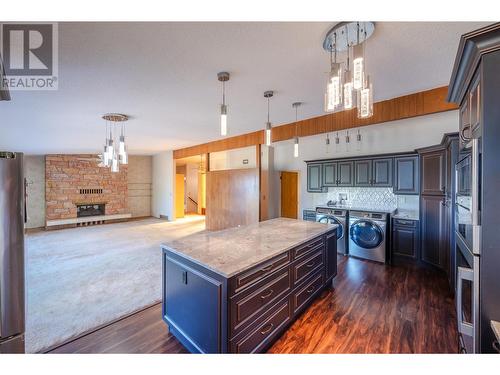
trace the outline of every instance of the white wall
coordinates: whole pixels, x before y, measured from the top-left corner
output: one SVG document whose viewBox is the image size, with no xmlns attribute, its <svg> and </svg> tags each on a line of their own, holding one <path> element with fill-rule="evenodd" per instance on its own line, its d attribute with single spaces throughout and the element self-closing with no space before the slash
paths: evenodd
<svg viewBox="0 0 500 375">
<path fill-rule="evenodd" d="M 224 151 L 210 153 L 210 171 L 220 170 L 233 169 L 256 168 L 256 147 L 254 146 L 247 147 Z M 249 162 L 246 164 L 242 163 L 245 159 Z"/>
<path fill-rule="evenodd" d="M 330 132 L 331 146 L 328 154 L 326 150 L 325 141 L 325 134 L 299 138 L 299 158 L 293 158 L 293 139 L 274 144 L 274 167 L 276 171 L 272 185 L 274 199 L 270 203 L 274 205 L 273 211 L 278 217 L 280 210 L 280 188 L 279 171 L 299 171 L 299 217 L 302 217 L 302 209 L 307 208 L 314 208 L 317 201 L 322 199 L 319 193 L 307 193 L 306 178 L 307 173 L 305 160 L 309 160 L 380 154 L 387 153 L 411 151 L 415 149 L 440 143 L 444 133 L 458 131 L 458 111 L 451 111 L 442 113 L 362 127 L 360 131 L 362 136 L 362 148 L 359 152 L 354 148 L 356 129 L 350 130 L 352 144 L 349 153 L 345 149 L 345 131 L 339 133 L 342 146 L 340 152 L 336 152 L 332 149 L 334 145 L 334 134 Z M 325 204 L 327 199 L 325 193 L 324 198 Z"/>
<path fill-rule="evenodd" d="M 174 220 L 174 201 L 173 203 L 175 185 L 174 183 L 175 167 L 174 169 L 173 151 L 166 151 L 153 156 L 152 195 L 152 215 L 156 217 L 165 217 L 169 220 Z"/>
</svg>

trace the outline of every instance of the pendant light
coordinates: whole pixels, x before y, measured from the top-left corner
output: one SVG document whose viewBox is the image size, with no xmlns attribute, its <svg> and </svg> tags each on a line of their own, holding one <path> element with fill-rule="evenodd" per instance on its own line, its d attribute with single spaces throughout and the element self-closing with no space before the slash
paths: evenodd
<svg viewBox="0 0 500 375">
<path fill-rule="evenodd" d="M 359 129 L 357 130 L 356 141 L 356 150 L 359 151 L 361 150 L 362 141 L 362 137 Z"/>
<path fill-rule="evenodd" d="M 272 129 L 272 125 L 270 121 L 270 98 L 274 96 L 274 92 L 270 90 L 264 92 L 264 97 L 267 98 L 267 119 L 265 131 L 265 142 L 266 146 L 270 146 L 272 142 L 271 135 Z"/>
<path fill-rule="evenodd" d="M 297 158 L 298 158 L 299 154 L 299 146 L 298 127 L 298 107 L 301 106 L 302 103 L 300 102 L 296 102 L 292 104 L 292 106 L 295 110 L 295 135 L 296 133 L 294 140 L 294 157 Z"/>
<path fill-rule="evenodd" d="M 226 136 L 227 134 L 227 106 L 225 102 L 225 82 L 227 82 L 230 78 L 230 76 L 228 72 L 221 72 L 217 74 L 217 76 L 219 81 L 222 82 L 222 103 L 220 107 L 220 132 L 221 136 Z"/>
<path fill-rule="evenodd" d="M 337 36 L 335 32 L 333 44 L 330 47 L 330 71 L 328 79 L 327 84 L 325 95 L 325 112 L 331 112 L 339 110 L 342 108 L 342 68 L 340 63 L 337 63 Z"/>
<path fill-rule="evenodd" d="M 328 132 L 326 135 L 325 144 L 325 148 L 326 154 L 329 154 L 330 144 L 330 140 Z"/>
<path fill-rule="evenodd" d="M 330 63 L 331 67 L 325 95 L 325 111 L 329 112 L 343 110 L 349 110 L 358 106 L 358 118 L 367 118 L 373 116 L 373 87 L 366 71 L 365 44 L 367 40 L 373 33 L 376 25 L 372 22 L 343 22 L 334 26 L 327 34 L 323 43 L 323 47 L 330 55 Z M 344 71 L 341 64 L 337 62 L 337 53 L 346 51 L 346 67 Z M 363 108 L 359 108 L 362 104 Z"/>
<path fill-rule="evenodd" d="M 127 147 L 125 143 L 125 127 L 124 122 L 128 120 L 128 116 L 123 114 L 115 113 L 110 113 L 102 116 L 105 121 L 106 127 L 106 133 L 105 144 L 101 158 L 102 160 L 102 166 L 109 167 L 111 168 L 111 172 L 119 172 L 119 164 L 125 165 L 128 164 L 128 156 Z M 119 122 L 121 125 L 121 132 L 118 141 L 118 147 L 115 147 L 115 137 L 118 132 L 114 130 Z"/>
</svg>

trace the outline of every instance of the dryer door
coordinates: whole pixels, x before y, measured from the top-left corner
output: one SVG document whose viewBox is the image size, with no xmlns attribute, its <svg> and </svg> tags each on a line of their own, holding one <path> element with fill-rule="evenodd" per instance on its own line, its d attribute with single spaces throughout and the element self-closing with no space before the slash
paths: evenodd
<svg viewBox="0 0 500 375">
<path fill-rule="evenodd" d="M 337 232 L 337 238 L 338 240 L 343 238 L 344 234 L 344 226 L 337 218 L 333 216 L 325 215 L 318 219 L 317 221 L 323 223 L 337 224 L 338 225 Z"/>
<path fill-rule="evenodd" d="M 355 244 L 361 248 L 370 249 L 377 248 L 381 244 L 384 239 L 384 233 L 381 227 L 373 221 L 365 219 L 361 219 L 352 223 L 350 227 L 350 238 Z"/>
</svg>

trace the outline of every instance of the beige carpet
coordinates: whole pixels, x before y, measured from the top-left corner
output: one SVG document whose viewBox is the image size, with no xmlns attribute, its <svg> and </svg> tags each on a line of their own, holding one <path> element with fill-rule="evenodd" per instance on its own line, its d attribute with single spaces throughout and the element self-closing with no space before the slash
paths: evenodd
<svg viewBox="0 0 500 375">
<path fill-rule="evenodd" d="M 161 258 L 160 243 L 185 236 L 205 229 L 204 217 L 192 216 L 173 222 L 168 222 L 152 218 L 129 222 L 34 233 L 26 236 L 26 273 L 27 306 L 26 349 L 28 353 L 40 352 L 106 323 L 160 300 L 161 296 Z"/>
</svg>

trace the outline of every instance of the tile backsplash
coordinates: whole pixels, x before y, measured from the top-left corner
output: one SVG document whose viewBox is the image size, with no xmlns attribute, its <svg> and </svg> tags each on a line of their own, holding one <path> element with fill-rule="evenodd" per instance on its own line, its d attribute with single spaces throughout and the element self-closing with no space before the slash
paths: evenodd
<svg viewBox="0 0 500 375">
<path fill-rule="evenodd" d="M 343 188 L 339 187 L 329 187 L 327 193 L 319 194 L 313 194 L 313 202 L 314 206 L 322 205 L 326 204 L 329 200 L 339 201 L 339 194 L 343 194 L 347 195 L 347 200 L 346 204 L 355 206 L 362 205 L 371 206 L 396 207 L 400 210 L 409 211 L 418 211 L 419 199 L 418 195 L 412 196 L 395 195 L 392 188 L 382 188 L 368 187 L 364 188 L 360 187 L 347 187 Z"/>
</svg>

